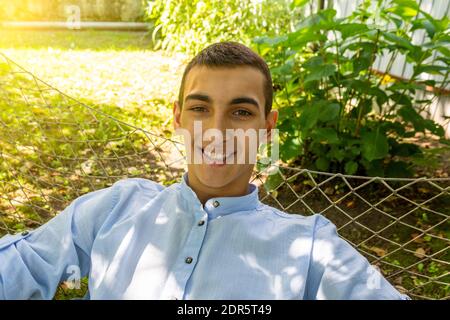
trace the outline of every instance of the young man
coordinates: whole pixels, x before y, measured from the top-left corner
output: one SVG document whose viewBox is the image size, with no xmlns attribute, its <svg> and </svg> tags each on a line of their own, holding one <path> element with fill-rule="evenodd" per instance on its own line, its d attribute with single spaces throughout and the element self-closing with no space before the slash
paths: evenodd
<svg viewBox="0 0 450 320">
<path fill-rule="evenodd" d="M 319 215 L 305 217 L 281 212 L 259 202 L 257 187 L 249 182 L 253 168 L 252 159 L 254 155 L 247 144 L 229 148 L 237 138 L 227 133 L 242 130 L 261 130 L 268 132 L 275 127 L 277 112 L 272 110 L 272 80 L 266 63 L 249 48 L 235 42 L 222 42 L 207 47 L 188 64 L 183 76 L 178 100 L 174 105 L 174 127 L 183 130 L 187 137 L 186 144 L 190 149 L 188 169 L 181 182 L 166 188 L 147 179 L 126 179 L 116 182 L 112 187 L 89 193 L 73 201 L 63 212 L 36 230 L 2 238 L 0 242 L 0 299 L 51 299 L 59 283 L 89 275 L 89 297 L 93 299 L 408 299 L 393 288 L 356 250 L 338 236 L 334 224 Z M 214 139 L 215 149 L 210 149 L 205 139 L 197 139 L 209 129 L 224 133 L 223 139 Z M 202 161 L 192 161 L 195 155 Z M 194 130 L 199 123 L 202 130 Z M 220 149 L 223 142 L 228 147 Z"/>
</svg>

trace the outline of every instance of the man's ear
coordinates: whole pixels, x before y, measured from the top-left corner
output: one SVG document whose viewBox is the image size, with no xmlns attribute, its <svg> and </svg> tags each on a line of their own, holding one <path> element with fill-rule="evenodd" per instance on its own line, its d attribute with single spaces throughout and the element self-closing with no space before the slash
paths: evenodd
<svg viewBox="0 0 450 320">
<path fill-rule="evenodd" d="M 272 139 L 272 134 L 271 130 L 274 129 L 275 129 L 277 120 L 278 120 L 278 110 L 272 110 L 266 117 L 266 123 L 267 137 L 267 141 L 270 141 L 271 137 Z"/>
<path fill-rule="evenodd" d="M 175 101 L 173 107 L 173 118 L 174 128 L 175 130 L 181 127 L 181 121 L 180 123 L 181 113 L 181 107 L 178 102 L 179 101 Z"/>
</svg>

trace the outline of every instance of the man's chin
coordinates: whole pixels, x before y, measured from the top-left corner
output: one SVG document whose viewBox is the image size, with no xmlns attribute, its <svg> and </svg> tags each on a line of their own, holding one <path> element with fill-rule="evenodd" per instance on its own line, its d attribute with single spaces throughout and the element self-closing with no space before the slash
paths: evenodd
<svg viewBox="0 0 450 320">
<path fill-rule="evenodd" d="M 209 170 L 207 171 L 197 172 L 197 177 L 200 182 L 204 185 L 211 188 L 215 189 L 219 189 L 224 187 L 228 185 L 234 180 L 234 176 L 232 173 L 228 172 L 217 172 L 220 170 Z"/>
<path fill-rule="evenodd" d="M 197 165 L 195 168 L 195 166 L 188 169 L 195 175 L 197 180 L 203 185 L 210 188 L 215 189 L 220 189 L 225 187 L 231 183 L 232 181 L 236 180 L 239 174 L 236 169 L 231 166 L 227 165 L 223 167 L 216 168 L 204 165 Z"/>
</svg>

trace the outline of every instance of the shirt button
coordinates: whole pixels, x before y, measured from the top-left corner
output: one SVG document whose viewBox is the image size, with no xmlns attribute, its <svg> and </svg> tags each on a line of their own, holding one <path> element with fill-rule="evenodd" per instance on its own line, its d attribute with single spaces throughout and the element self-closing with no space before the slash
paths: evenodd
<svg viewBox="0 0 450 320">
<path fill-rule="evenodd" d="M 217 207 L 221 204 L 217 201 L 214 201 L 213 204 L 214 207 Z"/>
<path fill-rule="evenodd" d="M 193 259 L 192 257 L 188 257 L 185 259 L 185 263 L 189 264 L 192 263 Z"/>
<path fill-rule="evenodd" d="M 200 220 L 198 223 L 198 226 L 200 226 L 204 225 L 205 221 L 204 220 Z"/>
</svg>

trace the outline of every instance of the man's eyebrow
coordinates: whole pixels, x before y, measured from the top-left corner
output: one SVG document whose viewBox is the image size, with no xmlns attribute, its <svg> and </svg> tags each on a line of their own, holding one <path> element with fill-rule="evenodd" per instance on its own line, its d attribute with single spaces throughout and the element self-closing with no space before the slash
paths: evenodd
<svg viewBox="0 0 450 320">
<path fill-rule="evenodd" d="M 244 104 L 250 104 L 254 106 L 259 109 L 259 105 L 257 101 L 255 99 L 248 97 L 242 96 L 244 97 L 239 97 L 235 98 L 230 101 L 229 105 Z M 212 103 L 212 99 L 207 95 L 203 94 L 193 93 L 194 94 L 190 94 L 185 97 L 185 101 L 190 100 L 198 100 L 203 101 L 208 103 Z"/>
<path fill-rule="evenodd" d="M 210 103 L 211 102 L 212 102 L 211 98 L 209 96 L 202 94 L 190 94 L 186 96 L 185 101 L 190 100 L 198 100 Z"/>
<path fill-rule="evenodd" d="M 241 104 L 249 104 L 253 105 L 259 109 L 259 105 L 257 101 L 255 99 L 248 97 L 239 97 L 231 100 L 230 105 Z"/>
</svg>

